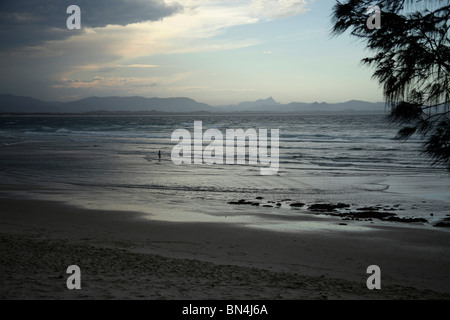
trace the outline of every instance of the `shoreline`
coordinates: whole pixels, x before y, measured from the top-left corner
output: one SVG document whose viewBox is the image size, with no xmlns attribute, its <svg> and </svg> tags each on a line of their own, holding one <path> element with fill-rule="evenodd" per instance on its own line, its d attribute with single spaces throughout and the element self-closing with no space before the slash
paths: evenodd
<svg viewBox="0 0 450 320">
<path fill-rule="evenodd" d="M 0 198 L 0 232 L 3 256 L 1 266 L 1 277 L 5 287 L 0 295 L 1 299 L 60 299 L 291 299 L 450 299 L 450 233 L 446 230 L 426 230 L 401 227 L 374 227 L 373 231 L 357 232 L 342 230 L 288 233 L 249 228 L 237 225 L 213 223 L 182 223 L 155 221 L 140 213 L 83 209 L 58 202 Z M 89 289 L 75 293 L 65 287 L 66 276 L 64 267 L 78 263 L 82 271 L 85 287 Z M 380 265 L 382 289 L 371 291 L 366 288 L 367 266 Z M 53 263 L 55 259 L 65 262 L 56 267 Z M 159 272 L 153 273 L 151 268 L 158 268 Z M 155 282 L 160 289 L 154 289 Z"/>
</svg>

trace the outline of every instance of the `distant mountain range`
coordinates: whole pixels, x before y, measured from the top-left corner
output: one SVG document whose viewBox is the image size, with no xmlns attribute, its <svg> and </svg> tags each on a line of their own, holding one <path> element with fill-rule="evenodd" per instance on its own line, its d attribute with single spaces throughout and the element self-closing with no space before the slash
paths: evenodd
<svg viewBox="0 0 450 320">
<path fill-rule="evenodd" d="M 345 102 L 328 104 L 324 102 L 320 103 L 316 102 L 312 103 L 292 102 L 288 104 L 282 104 L 275 101 L 272 97 L 251 102 L 242 102 L 236 105 L 218 106 L 211 106 L 207 104 L 198 102 L 192 99 L 183 97 L 171 98 L 148 98 L 135 96 L 131 97 L 91 97 L 70 102 L 47 102 L 28 97 L 17 96 L 9 94 L 0 94 L 0 113 L 133 113 L 137 112 L 142 113 L 159 113 L 164 112 L 171 113 L 216 112 L 274 112 L 278 113 L 307 112 L 333 112 L 337 111 L 360 112 L 385 112 L 385 104 L 382 102 L 375 103 L 363 101 L 353 100 Z"/>
</svg>

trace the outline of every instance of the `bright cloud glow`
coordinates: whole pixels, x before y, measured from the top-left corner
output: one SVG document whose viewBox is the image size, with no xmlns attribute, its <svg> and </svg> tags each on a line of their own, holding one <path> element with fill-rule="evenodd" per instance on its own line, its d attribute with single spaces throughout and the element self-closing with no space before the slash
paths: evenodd
<svg viewBox="0 0 450 320">
<path fill-rule="evenodd" d="M 177 2 L 184 7 L 183 11 L 158 21 L 149 21 L 131 24 L 125 26 L 111 25 L 101 28 L 86 28 L 84 33 L 62 41 L 54 41 L 46 44 L 42 49 L 48 51 L 50 46 L 52 52 L 68 51 L 75 47 L 79 50 L 88 50 L 95 48 L 106 50 L 110 53 L 122 58 L 133 58 L 151 55 L 224 50 L 229 50 L 254 45 L 259 42 L 254 39 L 247 39 L 238 41 L 234 39 L 226 40 L 217 40 L 213 38 L 226 32 L 228 28 L 243 25 L 256 23 L 263 20 L 277 19 L 300 14 L 306 12 L 306 1 L 296 0 L 284 0 L 216 1 L 182 0 Z"/>
<path fill-rule="evenodd" d="M 101 89 L 119 86 L 123 89 L 148 84 L 162 83 L 166 85 L 174 81 L 152 77 L 133 77 L 129 78 L 117 77 L 81 81 L 71 77 L 75 74 L 79 75 L 81 70 L 94 71 L 103 68 L 155 68 L 159 66 L 151 64 L 126 64 L 121 62 L 141 57 L 150 57 L 156 55 L 232 50 L 256 45 L 260 42 L 255 39 L 216 39 L 215 37 L 226 33 L 229 28 L 242 25 L 253 24 L 263 20 L 277 19 L 306 12 L 306 1 L 290 0 L 213 1 L 183 0 L 177 2 L 185 8 L 180 12 L 158 21 L 148 21 L 140 23 L 135 23 L 124 26 L 114 25 L 98 28 L 86 28 L 85 32 L 64 40 L 51 42 L 42 47 L 44 51 L 58 52 L 81 57 L 79 64 L 87 59 L 85 53 L 94 51 L 107 52 L 111 55 L 112 62 L 86 65 L 76 65 L 77 58 L 73 58 L 74 63 L 57 76 L 55 88 L 96 88 Z M 206 88 L 203 86 L 189 86 L 189 88 Z M 179 76 L 171 76 L 174 78 L 179 80 Z"/>
</svg>

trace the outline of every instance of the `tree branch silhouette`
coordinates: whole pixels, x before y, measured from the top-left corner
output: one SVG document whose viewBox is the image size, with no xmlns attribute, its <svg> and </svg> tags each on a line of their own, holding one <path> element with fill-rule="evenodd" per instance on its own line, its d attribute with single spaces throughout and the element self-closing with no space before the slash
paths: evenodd
<svg viewBox="0 0 450 320">
<path fill-rule="evenodd" d="M 395 139 L 406 140 L 416 134 L 423 139 L 421 151 L 432 160 L 433 165 L 444 165 L 450 172 L 450 40 L 449 36 L 450 22 L 450 0 L 425 1 L 419 0 L 381 0 L 376 2 L 367 0 L 348 0 L 344 2 L 336 1 L 331 18 L 333 25 L 331 35 L 338 36 L 349 30 L 351 35 L 364 41 L 368 50 L 374 54 L 372 56 L 362 59 L 361 63 L 374 69 L 372 77 L 382 86 L 385 101 L 390 110 L 389 121 L 402 125 Z M 375 4 L 381 8 L 381 28 L 372 30 L 366 27 L 368 7 Z"/>
</svg>

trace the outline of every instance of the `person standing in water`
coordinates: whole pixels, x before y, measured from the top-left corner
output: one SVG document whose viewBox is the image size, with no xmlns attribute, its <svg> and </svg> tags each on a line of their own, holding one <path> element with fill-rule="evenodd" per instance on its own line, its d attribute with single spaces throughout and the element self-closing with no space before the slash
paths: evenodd
<svg viewBox="0 0 450 320">
<path fill-rule="evenodd" d="M 159 161 L 161 160 L 161 153 L 160 149 L 158 153 Z"/>
</svg>

